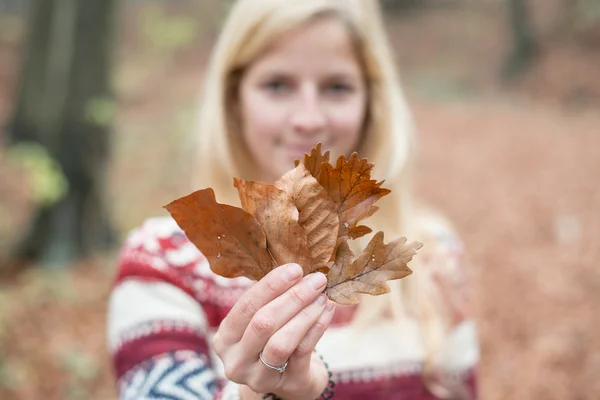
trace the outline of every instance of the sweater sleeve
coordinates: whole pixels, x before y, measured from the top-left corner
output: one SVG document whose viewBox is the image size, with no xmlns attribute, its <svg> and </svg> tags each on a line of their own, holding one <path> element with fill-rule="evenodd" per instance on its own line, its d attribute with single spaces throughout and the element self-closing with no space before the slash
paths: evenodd
<svg viewBox="0 0 600 400">
<path fill-rule="evenodd" d="M 221 378 L 211 358 L 208 342 L 210 326 L 218 325 L 219 316 L 205 310 L 198 298 L 198 291 L 205 287 L 197 276 L 198 264 L 206 261 L 203 257 L 169 221 L 157 219 L 148 221 L 129 235 L 121 250 L 115 282 L 110 294 L 108 313 L 108 345 L 116 378 L 119 399 L 139 399 L 166 398 L 174 400 L 221 399 L 226 392 L 234 398 L 237 385 L 229 384 Z"/>
<path fill-rule="evenodd" d="M 430 231 L 435 236 L 429 243 L 435 243 L 435 249 L 429 253 L 428 263 L 431 270 L 432 278 L 448 332 L 447 341 L 440 355 L 443 362 L 451 371 L 455 371 L 454 379 L 462 380 L 470 392 L 469 399 L 477 399 L 477 367 L 480 355 L 476 323 L 471 312 L 471 283 L 469 277 L 469 271 L 465 247 L 463 242 L 452 228 L 446 223 L 442 221 L 436 221 Z"/>
</svg>

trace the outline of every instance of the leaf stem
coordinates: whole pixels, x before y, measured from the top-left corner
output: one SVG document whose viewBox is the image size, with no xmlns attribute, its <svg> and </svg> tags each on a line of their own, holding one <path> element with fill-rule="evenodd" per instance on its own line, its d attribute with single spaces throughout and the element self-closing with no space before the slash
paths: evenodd
<svg viewBox="0 0 600 400">
<path fill-rule="evenodd" d="M 277 262 L 271 252 L 269 246 L 268 242 L 267 240 L 267 245 L 266 249 L 270 256 L 273 262 L 274 267 L 272 268 L 275 268 L 279 266 Z"/>
</svg>

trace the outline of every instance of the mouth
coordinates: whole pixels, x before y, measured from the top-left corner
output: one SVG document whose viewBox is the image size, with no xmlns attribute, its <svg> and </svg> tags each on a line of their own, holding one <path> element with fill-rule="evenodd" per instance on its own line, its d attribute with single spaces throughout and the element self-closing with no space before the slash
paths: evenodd
<svg viewBox="0 0 600 400">
<path fill-rule="evenodd" d="M 302 158 L 303 158 L 305 154 L 310 154 L 313 147 L 314 148 L 315 147 L 317 143 L 316 143 L 308 145 L 304 144 L 301 145 L 291 144 L 284 145 L 284 148 L 287 153 L 292 157 L 297 158 L 295 159 Z"/>
</svg>

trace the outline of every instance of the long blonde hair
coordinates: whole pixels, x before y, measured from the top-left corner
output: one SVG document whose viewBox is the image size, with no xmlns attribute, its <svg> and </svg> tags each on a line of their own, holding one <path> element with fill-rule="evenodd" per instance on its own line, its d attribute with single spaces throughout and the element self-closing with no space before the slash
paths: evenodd
<svg viewBox="0 0 600 400">
<path fill-rule="evenodd" d="M 378 203 L 380 210 L 366 222 L 375 231 L 384 230 L 387 241 L 403 236 L 417 240 L 419 235 L 414 219 L 415 208 L 411 202 L 411 179 L 416 145 L 412 119 L 399 83 L 392 51 L 387 39 L 378 2 L 374 0 L 238 0 L 231 10 L 212 55 L 205 78 L 198 123 L 198 162 L 193 184 L 195 188 L 213 187 L 217 195 L 217 201 L 239 206 L 239 199 L 231 181 L 233 176 L 256 180 L 259 171 L 242 139 L 237 118 L 237 89 L 245 68 L 264 53 L 273 42 L 283 34 L 321 17 L 333 17 L 345 24 L 354 41 L 366 78 L 369 98 L 365 131 L 358 149 L 359 154 L 375 163 L 374 179 L 385 179 L 384 187 L 393 188 L 392 192 Z M 393 293 L 383 296 L 363 296 L 354 319 L 355 325 L 363 325 L 390 314 L 399 319 L 411 315 L 417 318 L 422 329 L 426 353 L 425 366 L 431 363 L 445 336 L 434 301 L 427 294 L 431 285 L 427 274 L 419 272 L 416 265 L 414 274 L 406 279 L 389 282 Z M 356 244 L 365 247 L 365 239 Z M 413 267 L 419 261 L 413 259 Z"/>
</svg>

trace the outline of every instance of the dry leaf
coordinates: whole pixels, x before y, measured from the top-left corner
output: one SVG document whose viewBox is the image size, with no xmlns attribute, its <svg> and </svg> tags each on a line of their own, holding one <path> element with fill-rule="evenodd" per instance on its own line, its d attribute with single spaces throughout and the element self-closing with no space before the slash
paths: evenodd
<svg viewBox="0 0 600 400">
<path fill-rule="evenodd" d="M 318 143 L 315 148 L 312 148 L 310 155 L 306 154 L 305 155 L 303 163 L 312 176 L 318 179 L 320 175 L 323 163 L 329 163 L 330 153 L 328 150 L 325 154 L 321 154 L 321 143 Z M 301 160 L 295 160 L 294 163 L 296 167 L 300 164 Z"/>
<path fill-rule="evenodd" d="M 305 157 L 305 163 L 310 165 L 321 164 L 319 175 L 315 176 L 320 184 L 327 192 L 336 205 L 340 224 L 338 232 L 338 245 L 344 241 L 364 236 L 372 231 L 368 226 L 357 226 L 358 222 L 374 214 L 379 209 L 372 204 L 392 191 L 381 187 L 383 181 L 379 182 L 372 180 L 370 175 L 374 165 L 365 158 L 361 160 L 357 153 L 353 153 L 348 161 L 343 155 L 339 157 L 335 168 L 329 163 L 322 161 L 329 158 L 327 153 L 324 157 L 320 153 L 320 147 L 318 147 Z"/>
<path fill-rule="evenodd" d="M 373 295 L 388 293 L 390 289 L 385 281 L 403 278 L 412 273 L 407 264 L 423 244 L 415 242 L 406 245 L 406 238 L 400 238 L 385 245 L 383 241 L 384 233 L 378 231 L 357 259 L 351 263 L 353 255 L 346 241 L 338 247 L 334 264 L 329 271 L 326 293 L 330 299 L 341 304 L 354 304 L 359 303 L 355 293 L 365 293 Z"/>
<path fill-rule="evenodd" d="M 165 207 L 185 233 L 191 242 L 198 247 L 208 260 L 212 270 L 219 275 L 230 278 L 246 276 L 252 279 L 259 280 L 277 265 L 267 251 L 265 234 L 258 221 L 250 214 L 239 208 L 217 203 L 212 188 L 200 190 L 172 202 Z"/>
<path fill-rule="evenodd" d="M 296 168 L 283 175 L 274 185 L 286 192 L 292 199 L 299 214 L 298 220 L 299 224 L 307 234 L 308 244 L 310 251 L 312 266 L 310 273 L 322 267 L 329 261 L 335 248 L 339 223 L 335 205 L 324 190 L 303 164 L 299 164 Z"/>
<path fill-rule="evenodd" d="M 298 221 L 299 213 L 291 197 L 284 191 L 275 186 L 261 182 L 250 181 L 234 178 L 234 185 L 238 190 L 243 209 L 255 217 L 265 232 L 267 249 L 279 266 L 288 263 L 296 263 L 302 266 L 305 274 L 309 273 L 312 269 L 311 255 L 309 249 L 307 232 L 300 226 Z"/>
<path fill-rule="evenodd" d="M 406 244 L 406 237 L 384 244 L 382 232 L 378 232 L 356 260 L 346 241 L 371 233 L 371 228 L 357 224 L 378 210 L 374 203 L 391 191 L 381 187 L 382 183 L 371 179 L 373 164 L 353 153 L 348 160 L 342 155 L 334 168 L 329 162 L 329 151 L 322 155 L 320 143 L 303 160 L 295 162 L 296 168 L 288 172 L 273 185 L 234 178 L 234 186 L 238 189 L 242 209 L 217 203 L 212 189 L 201 190 L 174 201 L 165 207 L 191 240 L 207 257 L 214 272 L 225 277 L 245 276 L 258 281 L 277 266 L 288 263 L 299 263 L 306 274 L 319 270 L 327 273 L 328 283 L 325 293 L 333 300 L 341 304 L 354 304 L 358 302 L 357 293 L 376 295 L 389 292 L 386 281 L 405 277 L 412 272 L 407 265 L 422 244 L 416 243 Z"/>
</svg>

